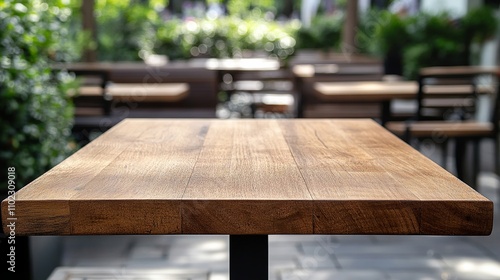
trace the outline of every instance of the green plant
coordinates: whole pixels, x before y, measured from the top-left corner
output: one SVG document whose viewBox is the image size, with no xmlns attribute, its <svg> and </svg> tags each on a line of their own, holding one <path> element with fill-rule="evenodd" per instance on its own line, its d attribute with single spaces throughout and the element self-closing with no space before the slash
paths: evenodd
<svg viewBox="0 0 500 280">
<path fill-rule="evenodd" d="M 411 44 L 404 51 L 404 75 L 408 78 L 417 78 L 419 69 L 423 67 L 436 66 L 468 65 L 469 57 L 467 50 L 469 43 L 464 41 L 461 26 L 446 13 L 433 15 L 427 14 L 422 14 L 412 19 L 409 27 L 412 32 Z"/>
<path fill-rule="evenodd" d="M 460 23 L 462 27 L 463 37 L 466 49 L 465 52 L 468 56 L 471 61 L 477 61 L 479 57 L 479 53 L 474 53 L 472 50 L 472 45 L 475 44 L 481 45 L 488 39 L 492 37 L 495 33 L 497 28 L 498 22 L 492 9 L 488 7 L 480 7 L 470 11 L 461 19 Z"/>
<path fill-rule="evenodd" d="M 326 50 L 338 48 L 341 40 L 341 34 L 343 23 L 343 17 L 336 15 L 319 15 L 313 19 L 310 27 L 303 26 L 296 32 L 297 48 L 300 49 L 312 49 L 317 48 Z"/>
<path fill-rule="evenodd" d="M 462 18 L 461 23 L 463 28 L 464 36 L 468 41 L 473 42 L 475 41 L 481 43 L 485 41 L 489 38 L 493 36 L 497 29 L 498 21 L 495 16 L 494 11 L 488 7 L 483 6 L 471 10 Z"/>
<path fill-rule="evenodd" d="M 404 55 L 405 68 L 404 71 L 406 77 L 415 78 L 418 74 L 418 70 L 423 67 L 438 66 L 469 65 L 472 59 L 471 47 L 473 43 L 481 44 L 495 33 L 498 22 L 492 9 L 487 7 L 480 7 L 469 11 L 464 17 L 458 19 L 454 19 L 446 13 L 435 15 L 423 14 L 413 19 L 411 26 L 413 36 L 412 40 L 413 44 L 406 49 Z"/>
<path fill-rule="evenodd" d="M 147 50 L 152 49 L 155 41 L 156 29 L 161 20 L 159 13 L 164 7 L 164 1 L 152 0 L 145 1 L 139 0 L 97 0 L 95 9 L 96 20 L 98 28 L 97 51 L 99 60 L 112 61 L 134 61 L 141 60 L 141 50 Z"/>
<path fill-rule="evenodd" d="M 386 11 L 379 13 L 380 18 L 377 25 L 375 25 L 373 32 L 373 39 L 374 52 L 384 55 L 390 52 L 395 52 L 400 50 L 407 46 L 409 42 L 408 22 L 407 19 L 398 16 L 398 15 Z"/>
<path fill-rule="evenodd" d="M 359 53 L 366 53 L 370 54 L 373 53 L 377 53 L 376 44 L 373 43 L 373 35 L 378 25 L 380 25 L 380 20 L 382 11 L 378 9 L 371 9 L 360 15 L 356 32 L 356 36 L 355 40 L 356 48 Z"/>
<path fill-rule="evenodd" d="M 284 60 L 294 53 L 295 41 L 293 34 L 297 28 L 297 24 L 291 23 L 287 25 L 283 25 L 276 22 L 253 18 L 242 19 L 238 17 L 230 16 L 217 19 L 196 19 L 187 21 L 173 20 L 169 20 L 158 27 L 156 44 L 152 52 L 159 54 L 165 54 L 171 59 L 186 59 L 196 57 L 210 57 L 214 58 L 241 57 L 244 51 L 263 51 L 269 55 Z"/>
<path fill-rule="evenodd" d="M 17 187 L 21 187 L 63 159 L 71 152 L 70 139 L 73 116 L 73 106 L 66 93 L 74 84 L 74 78 L 66 73 L 51 71 L 50 63 L 56 60 L 61 61 L 72 57 L 72 52 L 65 48 L 72 47 L 70 43 L 63 43 L 68 37 L 67 25 L 71 11 L 63 1 L 15 1 L 7 0 L 0 3 L 0 64 L 0 162 L 2 175 L 0 179 L 1 190 L 6 191 L 6 169 L 11 166 L 16 168 Z"/>
<path fill-rule="evenodd" d="M 274 0 L 227 0 L 227 7 L 229 14 L 233 16 L 237 16 L 245 18 L 255 12 L 260 13 L 263 11 L 271 11 L 275 12 L 275 5 Z"/>
<path fill-rule="evenodd" d="M 148 53 L 155 53 L 167 55 L 171 59 L 179 59 L 183 58 L 188 57 L 189 50 L 184 50 L 182 46 L 181 28 L 179 27 L 182 25 L 182 21 L 178 19 L 171 19 L 159 25 L 156 34 L 156 39 L 154 44 L 149 50 L 148 48 Z"/>
<path fill-rule="evenodd" d="M 497 26 L 497 21 L 491 8 L 482 7 L 477 9 L 473 9 L 460 19 L 453 19 L 448 13 L 432 14 L 421 13 L 409 18 L 402 18 L 386 11 L 369 13 L 368 18 L 362 25 L 361 36 L 358 36 L 358 41 L 364 50 L 386 57 L 395 53 L 402 53 L 403 75 L 410 80 L 417 77 L 419 69 L 423 67 L 438 66 L 469 65 L 471 60 L 471 43 L 481 43 L 494 34 Z"/>
</svg>

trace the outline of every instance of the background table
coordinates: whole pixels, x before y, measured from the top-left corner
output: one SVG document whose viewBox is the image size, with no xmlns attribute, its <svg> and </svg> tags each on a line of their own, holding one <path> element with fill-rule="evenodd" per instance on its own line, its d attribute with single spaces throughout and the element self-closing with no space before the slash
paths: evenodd
<svg viewBox="0 0 500 280">
<path fill-rule="evenodd" d="M 341 101 L 367 101 L 378 102 L 396 99 L 415 99 L 418 91 L 418 82 L 414 81 L 369 81 L 363 82 L 358 81 L 354 82 L 321 82 L 315 83 L 314 87 L 317 92 L 320 93 L 322 98 L 326 100 Z"/>
<path fill-rule="evenodd" d="M 16 196 L 16 233 L 20 235 L 139 234 L 231 234 L 231 278 L 236 279 L 264 279 L 267 275 L 267 234 L 397 234 L 486 235 L 491 232 L 493 220 L 493 203 L 488 200 L 371 120 L 207 120 L 127 119 L 18 192 Z M 8 202 L 2 201 L 3 228 L 7 233 Z"/>
<path fill-rule="evenodd" d="M 380 117 L 382 125 L 391 119 L 391 101 L 395 99 L 415 99 L 418 91 L 418 83 L 414 81 L 368 81 L 364 82 L 360 81 L 354 82 L 319 82 L 314 84 L 314 89 L 321 100 L 343 102 L 375 102 L 381 104 L 381 108 Z"/>
<path fill-rule="evenodd" d="M 296 107 L 296 100 L 299 98 L 297 93 L 293 90 L 292 76 L 286 67 L 282 67 L 279 60 L 270 58 L 230 58 L 226 59 L 208 59 L 205 64 L 206 68 L 217 73 L 217 84 L 215 91 L 219 93 L 219 101 L 226 103 L 223 107 L 242 107 L 241 103 L 247 103 L 248 108 L 238 110 L 245 117 L 251 116 L 255 117 L 258 111 L 265 112 L 280 113 L 284 115 L 293 115 L 291 106 Z M 239 102 L 231 96 L 235 94 L 239 94 L 245 102 Z"/>
</svg>

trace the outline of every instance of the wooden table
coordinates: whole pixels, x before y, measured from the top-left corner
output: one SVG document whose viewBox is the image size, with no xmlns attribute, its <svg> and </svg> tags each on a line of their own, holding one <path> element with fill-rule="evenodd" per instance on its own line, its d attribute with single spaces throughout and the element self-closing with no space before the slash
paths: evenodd
<svg viewBox="0 0 500 280">
<path fill-rule="evenodd" d="M 390 108 L 392 99 L 415 99 L 418 91 L 418 82 L 414 81 L 367 81 L 365 82 L 319 82 L 314 84 L 314 89 L 320 99 L 327 101 L 350 102 L 375 102 L 381 104 L 381 114 L 380 112 L 381 123 L 384 124 L 391 118 L 391 112 Z"/>
<path fill-rule="evenodd" d="M 386 101 L 394 99 L 414 99 L 418 91 L 418 82 L 414 81 L 368 81 L 366 82 L 321 82 L 315 83 L 314 88 L 321 96 L 322 99 L 334 101 L 368 101 L 377 102 Z"/>
<path fill-rule="evenodd" d="M 500 67 L 494 66 L 437 66 L 435 67 L 425 67 L 420 70 L 420 75 L 425 77 L 426 76 L 446 76 L 451 75 L 455 77 L 462 75 L 470 77 L 470 76 L 483 75 L 481 74 L 490 75 L 500 75 Z"/>
<path fill-rule="evenodd" d="M 369 63 L 371 64 L 366 65 L 352 64 L 353 65 L 345 64 L 341 65 L 332 63 L 327 63 L 323 64 L 300 64 L 292 66 L 292 72 L 296 77 L 303 78 L 311 78 L 318 75 L 365 75 L 372 74 L 376 75 L 383 72 L 382 66 L 380 65 Z"/>
<path fill-rule="evenodd" d="M 189 93 L 189 85 L 186 83 L 177 83 L 161 84 L 157 83 L 155 84 L 112 84 L 108 86 L 107 93 L 115 100 L 119 102 L 177 102 L 185 98 Z"/>
<path fill-rule="evenodd" d="M 263 90 L 263 85 L 265 81 L 274 80 L 286 81 L 289 77 L 285 74 L 289 72 L 281 70 L 280 62 L 278 59 L 264 58 L 228 58 L 226 59 L 209 59 L 205 61 L 205 68 L 216 72 L 218 82 L 215 89 L 216 92 L 225 92 L 228 96 L 228 100 L 235 92 L 254 92 L 276 93 L 276 90 Z M 238 87 L 245 84 L 245 82 L 255 83 L 256 82 L 261 84 L 261 88 L 257 88 L 250 86 L 250 90 L 244 87 Z M 261 105 L 254 102 L 251 104 L 252 116 L 255 116 L 256 106 Z M 280 108 L 280 104 L 273 104 L 276 108 Z"/>
<path fill-rule="evenodd" d="M 17 193 L 14 213 L 9 212 L 8 200 L 2 201 L 2 220 L 5 233 L 10 218 L 16 218 L 16 235 L 140 234 L 230 234 L 231 279 L 267 279 L 267 234 L 413 234 L 436 235 L 489 235 L 492 229 L 494 204 L 371 120 L 222 120 L 128 119 L 119 124 Z"/>
<path fill-rule="evenodd" d="M 277 70 L 280 68 L 280 64 L 278 60 L 274 59 L 262 58 L 229 58 L 227 59 L 209 59 L 205 62 L 205 66 L 207 69 L 221 71 L 268 71 Z"/>
<path fill-rule="evenodd" d="M 240 80 L 240 75 L 246 73 L 252 73 L 271 72 L 279 70 L 281 66 L 279 61 L 277 59 L 261 58 L 229 58 L 227 59 L 208 59 L 205 63 L 205 68 L 216 72 L 218 83 L 217 91 L 222 89 L 221 85 L 224 84 L 228 85 Z"/>
<path fill-rule="evenodd" d="M 300 92 L 297 102 L 297 114 L 299 118 L 306 117 L 316 117 L 313 107 L 318 105 L 323 106 L 327 104 L 328 100 L 321 100 L 314 88 L 314 84 L 319 82 L 323 83 L 338 82 L 373 81 L 378 81 L 382 80 L 383 74 L 383 66 L 379 64 L 373 63 L 351 63 L 335 64 L 331 63 L 313 64 L 302 64 L 294 65 L 291 69 L 291 73 L 293 74 L 295 87 Z M 351 104 L 344 104 L 343 108 L 348 108 L 347 110 L 354 116 L 352 113 L 358 111 L 359 113 L 359 104 L 357 100 Z M 370 108 L 363 108 L 361 111 L 361 116 L 369 116 L 366 110 Z M 333 113 L 325 116 L 340 116 Z"/>
</svg>

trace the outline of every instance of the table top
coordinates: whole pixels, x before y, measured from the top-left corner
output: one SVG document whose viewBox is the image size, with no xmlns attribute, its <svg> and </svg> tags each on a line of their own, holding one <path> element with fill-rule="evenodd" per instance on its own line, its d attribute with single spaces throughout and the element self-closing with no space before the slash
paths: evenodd
<svg viewBox="0 0 500 280">
<path fill-rule="evenodd" d="M 496 66 L 437 66 L 435 67 L 426 67 L 421 69 L 420 74 L 424 76 L 440 76 L 459 75 L 463 75 L 467 76 L 468 75 L 473 76 L 477 75 L 486 74 L 496 75 L 500 74 L 500 68 Z"/>
<path fill-rule="evenodd" d="M 205 69 L 205 64 L 207 63 L 207 59 L 192 59 L 188 60 L 170 61 L 164 64 L 148 64 L 140 61 L 136 62 L 86 62 L 64 63 L 57 63 L 52 65 L 52 69 L 66 69 L 70 71 L 81 72 L 97 72 L 108 73 L 114 71 L 120 70 L 128 71 L 126 70 L 135 71 L 139 70 L 160 69 L 170 70 L 173 69 Z"/>
<path fill-rule="evenodd" d="M 293 66 L 291 70 L 295 77 L 304 78 L 311 78 L 317 75 L 368 75 L 381 74 L 383 70 L 381 65 L 371 64 L 367 65 L 357 64 L 339 64 L 326 63 L 322 64 L 298 64 Z"/>
<path fill-rule="evenodd" d="M 2 201 L 2 217 L 4 232 L 7 228 L 8 218 L 17 217 L 16 235 L 124 234 L 395 234 L 482 235 L 491 233 L 493 218 L 493 203 L 371 120 L 231 120 L 189 119 L 127 119 L 119 124 L 16 193 L 15 213 L 8 212 L 8 200 Z"/>
<path fill-rule="evenodd" d="M 418 82 L 414 81 L 368 81 L 366 82 L 318 82 L 314 84 L 315 91 L 320 94 L 323 99 L 330 100 L 341 101 L 345 100 L 350 101 L 385 101 L 395 99 L 415 99 L 418 91 Z"/>
<path fill-rule="evenodd" d="M 227 59 L 208 59 L 205 64 L 206 68 L 211 70 L 228 71 L 272 71 L 280 69 L 280 64 L 277 59 L 261 58 L 229 58 Z"/>
<path fill-rule="evenodd" d="M 119 70 L 122 71 L 131 70 L 129 71 L 146 70 L 151 68 L 165 70 L 181 68 L 188 69 L 202 69 L 224 71 L 270 71 L 279 70 L 281 66 L 278 60 L 266 58 L 239 58 L 217 59 L 212 58 L 210 59 L 193 59 L 185 61 L 174 61 L 163 64 L 148 64 L 141 62 L 84 62 L 60 64 L 55 64 L 51 67 L 55 69 L 67 69 L 71 71 L 86 73 L 107 73 Z"/>
<path fill-rule="evenodd" d="M 108 94 L 113 97 L 114 100 L 122 102 L 176 102 L 181 100 L 189 94 L 189 85 L 186 83 L 162 83 L 140 84 L 118 84 L 114 83 L 106 88 Z"/>
</svg>

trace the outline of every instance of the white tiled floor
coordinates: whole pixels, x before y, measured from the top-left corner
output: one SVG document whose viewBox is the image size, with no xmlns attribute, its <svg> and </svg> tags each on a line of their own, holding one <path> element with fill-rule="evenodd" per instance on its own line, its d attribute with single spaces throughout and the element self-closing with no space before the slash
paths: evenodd
<svg viewBox="0 0 500 280">
<path fill-rule="evenodd" d="M 131 269 L 139 269 L 143 268 L 158 269 L 170 268 L 191 270 L 195 269 L 208 272 L 211 280 L 218 280 L 227 279 L 228 265 L 228 236 L 205 236 L 197 235 L 195 236 L 81 236 L 65 237 L 63 241 L 63 256 L 61 266 L 70 267 L 107 267 Z"/>
</svg>

